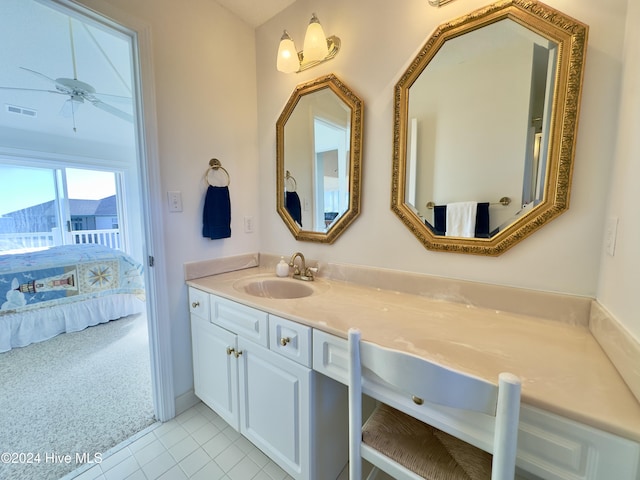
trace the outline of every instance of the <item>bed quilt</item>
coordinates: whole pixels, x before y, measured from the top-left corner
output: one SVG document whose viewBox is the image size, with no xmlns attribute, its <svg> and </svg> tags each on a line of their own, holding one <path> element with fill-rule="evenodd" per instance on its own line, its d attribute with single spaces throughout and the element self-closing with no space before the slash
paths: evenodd
<svg viewBox="0 0 640 480">
<path fill-rule="evenodd" d="M 99 245 L 85 244 L 52 247 L 44 250 L 14 255 L 0 255 L 0 303 L 0 316 L 37 309 L 81 301 L 87 299 L 122 293 L 133 294 L 144 301 L 144 282 L 142 265 L 123 252 Z"/>
</svg>

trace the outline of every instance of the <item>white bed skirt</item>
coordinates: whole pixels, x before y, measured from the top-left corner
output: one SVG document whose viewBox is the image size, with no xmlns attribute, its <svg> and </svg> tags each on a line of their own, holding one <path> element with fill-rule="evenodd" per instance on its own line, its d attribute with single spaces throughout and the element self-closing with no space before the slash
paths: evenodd
<svg viewBox="0 0 640 480">
<path fill-rule="evenodd" d="M 74 332 L 93 326 L 130 315 L 143 312 L 146 304 L 134 294 L 116 294 L 81 301 L 64 305 L 5 315 L 0 315 L 0 352 L 5 352 L 17 347 L 23 347 L 30 344 L 47 340 L 61 333 Z"/>
</svg>

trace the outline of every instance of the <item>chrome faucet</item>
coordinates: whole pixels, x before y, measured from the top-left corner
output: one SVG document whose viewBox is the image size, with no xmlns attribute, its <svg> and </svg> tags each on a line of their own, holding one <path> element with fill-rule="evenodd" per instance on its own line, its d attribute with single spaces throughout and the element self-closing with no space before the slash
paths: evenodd
<svg viewBox="0 0 640 480">
<path fill-rule="evenodd" d="M 300 252 L 295 252 L 292 256 L 289 263 L 289 267 L 293 268 L 293 278 L 305 281 L 314 281 L 314 274 L 317 270 L 317 268 L 306 267 L 304 255 Z M 300 257 L 300 265 L 295 264 L 296 257 Z"/>
</svg>

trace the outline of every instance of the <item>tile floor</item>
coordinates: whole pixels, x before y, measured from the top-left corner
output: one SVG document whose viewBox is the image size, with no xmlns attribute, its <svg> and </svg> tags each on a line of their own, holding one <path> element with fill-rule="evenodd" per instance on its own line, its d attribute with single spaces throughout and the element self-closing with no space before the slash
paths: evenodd
<svg viewBox="0 0 640 480">
<path fill-rule="evenodd" d="M 87 470 L 74 472 L 63 479 L 80 480 L 233 480 L 291 480 L 291 477 L 205 405 L 200 403 L 168 422 L 161 424 L 114 452 L 106 456 L 100 464 L 96 464 Z"/>
<path fill-rule="evenodd" d="M 200 403 L 170 421 L 150 428 L 106 454 L 102 462 L 91 467 L 85 466 L 66 476 L 61 480 L 294 480 L 290 476 L 204 404 Z M 381 480 L 393 480 L 382 471 L 377 477 Z M 348 473 L 346 468 L 337 480 L 348 480 Z M 517 474 L 515 480 L 525 480 Z"/>
</svg>

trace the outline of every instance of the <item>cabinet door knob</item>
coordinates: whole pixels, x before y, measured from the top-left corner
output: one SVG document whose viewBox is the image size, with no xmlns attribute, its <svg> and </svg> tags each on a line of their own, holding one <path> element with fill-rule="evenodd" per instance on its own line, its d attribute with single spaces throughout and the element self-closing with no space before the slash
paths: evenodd
<svg viewBox="0 0 640 480">
<path fill-rule="evenodd" d="M 288 337 L 284 337 L 280 339 L 280 344 L 283 346 L 285 346 L 292 340 Z"/>
<path fill-rule="evenodd" d="M 234 354 L 237 359 L 238 357 L 242 355 L 243 351 L 239 350 L 237 352 L 236 350 Z"/>
<path fill-rule="evenodd" d="M 193 303 L 192 301 L 192 307 L 194 308 L 196 308 L 201 305 L 200 304 L 198 301 L 194 301 Z"/>
<path fill-rule="evenodd" d="M 230 347 L 227 347 L 226 351 L 227 355 L 230 355 L 235 353 L 235 349 Z"/>
</svg>

